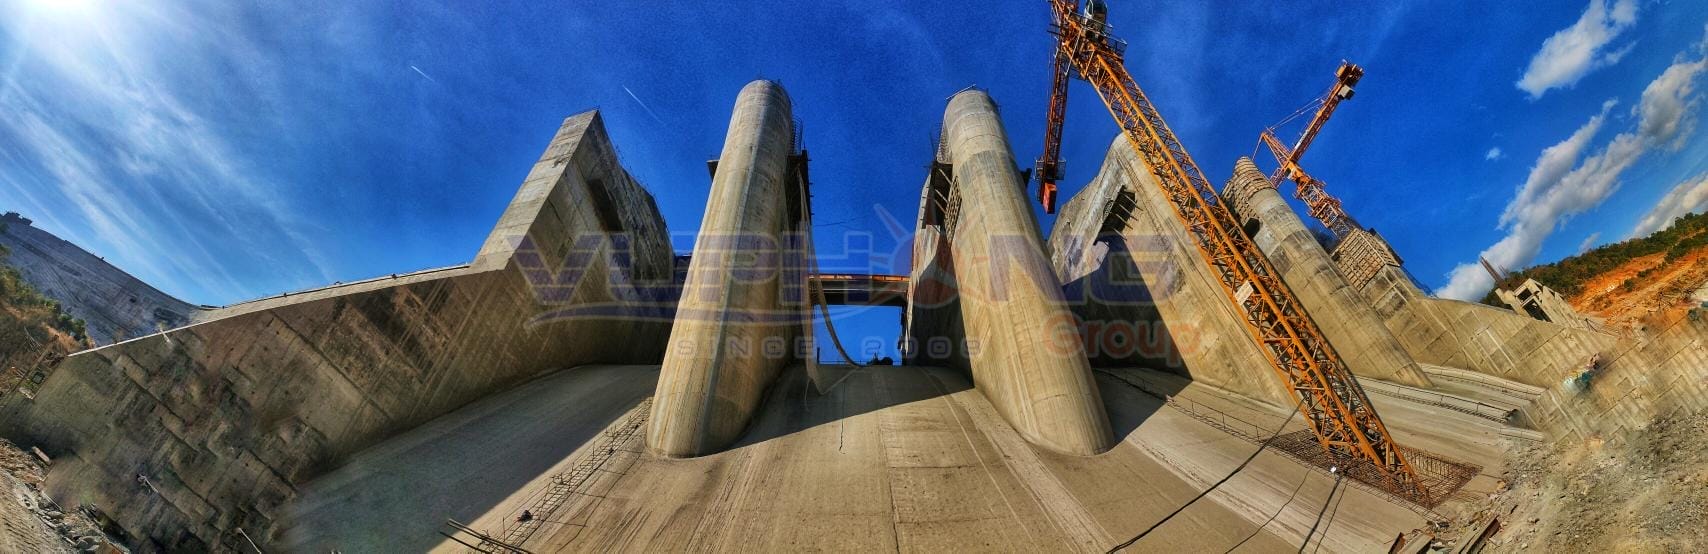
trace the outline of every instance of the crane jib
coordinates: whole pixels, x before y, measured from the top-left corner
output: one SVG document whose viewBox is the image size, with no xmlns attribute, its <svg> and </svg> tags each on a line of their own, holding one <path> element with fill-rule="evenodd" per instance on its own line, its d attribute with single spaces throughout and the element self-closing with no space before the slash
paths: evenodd
<svg viewBox="0 0 1708 554">
<path fill-rule="evenodd" d="M 1061 178 L 1060 143 L 1065 113 L 1068 75 L 1079 77 L 1092 85 L 1138 156 L 1151 168 L 1177 219 L 1188 231 L 1199 254 L 1219 282 L 1230 303 L 1244 316 L 1245 327 L 1295 400 L 1320 445 L 1335 459 L 1362 460 L 1380 471 L 1383 489 L 1426 502 L 1428 493 L 1357 382 L 1263 253 L 1244 235 L 1199 168 L 1122 64 L 1124 44 L 1110 35 L 1104 17 L 1078 12 L 1074 1 L 1052 0 L 1056 42 L 1044 154 L 1038 160 L 1039 197 L 1047 213 L 1054 213 L 1057 181 Z M 1320 121 L 1332 112 L 1332 103 L 1348 97 L 1362 71 L 1353 65 L 1330 92 L 1328 109 L 1319 111 Z M 1285 157 L 1294 160 L 1310 142 L 1305 139 Z M 1275 140 L 1272 147 L 1280 158 L 1285 147 Z"/>
</svg>

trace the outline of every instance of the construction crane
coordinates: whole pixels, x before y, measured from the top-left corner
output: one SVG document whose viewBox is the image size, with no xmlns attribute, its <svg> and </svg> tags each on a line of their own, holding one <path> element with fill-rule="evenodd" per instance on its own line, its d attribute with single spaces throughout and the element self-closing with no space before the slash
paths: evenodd
<svg viewBox="0 0 1708 554">
<path fill-rule="evenodd" d="M 1428 492 L 1377 414 L 1370 400 L 1270 262 L 1244 233 L 1181 143 L 1124 67 L 1124 43 L 1111 35 L 1098 1 L 1079 13 L 1075 0 L 1050 0 L 1053 16 L 1052 35 L 1056 38 L 1055 69 L 1043 158 L 1039 159 L 1040 197 L 1049 209 L 1054 199 L 1054 179 L 1059 178 L 1060 144 L 1069 75 L 1085 80 L 1094 87 L 1136 153 L 1154 176 L 1154 181 L 1193 240 L 1193 244 L 1292 397 L 1321 446 L 1340 463 L 1368 462 L 1376 470 L 1375 485 L 1404 496 L 1426 502 Z"/>
<path fill-rule="evenodd" d="M 1355 91 L 1354 87 L 1363 76 L 1363 68 L 1344 60 L 1336 71 L 1336 82 L 1324 95 L 1313 101 L 1317 106 L 1316 112 L 1293 147 L 1289 149 L 1275 135 L 1276 127 L 1287 122 L 1286 120 L 1264 130 L 1260 135 L 1261 142 L 1266 145 L 1278 161 L 1278 167 L 1270 177 L 1271 183 L 1278 186 L 1283 178 L 1290 178 L 1297 184 L 1296 197 L 1305 203 L 1308 213 L 1319 221 L 1338 238 L 1344 238 L 1360 225 L 1343 209 L 1340 201 L 1325 191 L 1322 182 L 1305 173 L 1297 163 L 1341 101 L 1350 99 Z M 1309 109 L 1308 105 L 1295 113 L 1299 114 Z"/>
</svg>

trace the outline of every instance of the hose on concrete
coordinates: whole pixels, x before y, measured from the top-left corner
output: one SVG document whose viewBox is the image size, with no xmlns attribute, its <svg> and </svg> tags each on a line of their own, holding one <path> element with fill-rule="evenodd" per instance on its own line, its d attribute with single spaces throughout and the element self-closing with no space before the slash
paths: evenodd
<svg viewBox="0 0 1708 554">
<path fill-rule="evenodd" d="M 813 277 L 820 273 L 814 245 L 810 202 L 808 200 L 804 175 L 797 171 L 796 179 L 800 201 L 801 212 L 800 217 L 802 231 L 805 239 L 806 256 L 810 263 L 810 272 L 807 277 L 807 285 L 814 296 L 814 301 L 822 317 L 828 333 L 836 350 L 846 364 L 858 367 L 866 367 L 850 357 L 835 331 L 831 316 L 828 311 L 828 302 L 824 294 L 822 283 L 815 285 Z M 809 322 L 812 316 L 808 313 Z"/>
<path fill-rule="evenodd" d="M 1106 552 L 1110 554 L 1128 548 L 1168 521 L 1218 488 L 1248 466 L 1286 427 L 1299 412 L 1299 404 L 1302 404 L 1302 398 L 1299 403 L 1295 405 L 1287 420 L 1277 427 L 1270 437 L 1259 444 L 1259 448 L 1254 451 L 1232 471 L 1190 500 L 1166 516 L 1132 538 L 1111 548 Z"/>
</svg>

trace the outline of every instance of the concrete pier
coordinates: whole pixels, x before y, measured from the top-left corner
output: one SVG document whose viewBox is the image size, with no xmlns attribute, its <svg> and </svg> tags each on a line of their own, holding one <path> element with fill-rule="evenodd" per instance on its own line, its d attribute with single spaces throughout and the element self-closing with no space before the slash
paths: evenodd
<svg viewBox="0 0 1708 554">
<path fill-rule="evenodd" d="M 1223 187 L 1222 196 L 1231 206 L 1246 232 L 1274 265 L 1325 336 L 1334 345 L 1349 369 L 1357 376 L 1387 379 L 1415 386 L 1429 387 L 1429 380 L 1359 291 L 1352 288 L 1324 249 L 1276 188 L 1248 157 L 1236 161 L 1233 175 Z"/>
<path fill-rule="evenodd" d="M 31 399 L 22 395 L 0 396 L 0 436 L 37 446 L 57 461 L 47 486 L 64 506 L 94 506 L 154 551 L 235 551 L 253 548 L 230 532 L 238 527 L 263 547 L 281 539 L 280 514 L 304 484 L 343 464 L 356 452 L 495 393 L 520 385 L 550 370 L 595 363 L 658 364 L 668 335 L 667 295 L 672 263 L 667 230 L 651 196 L 620 164 L 597 111 L 566 118 L 470 264 L 346 283 L 232 305 L 202 314 L 210 320 L 74 354 L 53 369 Z M 497 448 L 481 454 L 501 459 L 514 451 Z"/>
<path fill-rule="evenodd" d="M 983 91 L 969 90 L 951 97 L 943 122 L 946 161 L 952 168 L 954 193 L 959 199 L 959 218 L 950 235 L 954 273 L 957 281 L 965 350 L 975 386 L 989 398 L 999 413 L 1032 443 L 1063 453 L 1089 455 L 1111 448 L 1113 436 L 1084 351 L 1077 338 L 1073 316 L 1065 306 L 1060 284 L 1049 270 L 1044 247 L 994 102 Z"/>
<path fill-rule="evenodd" d="M 1067 289 L 1076 313 L 1083 321 L 1084 340 L 1095 347 L 1092 360 L 1100 367 L 1142 366 L 1167 369 L 1191 379 L 1282 406 L 1292 405 L 1289 394 L 1275 377 L 1267 361 L 1195 247 L 1188 232 L 1161 191 L 1150 168 L 1138 157 L 1125 136 L 1117 136 L 1109 147 L 1103 166 L 1095 178 L 1061 208 L 1050 237 L 1054 268 Z"/>
<path fill-rule="evenodd" d="M 804 312 L 802 288 L 794 287 L 797 298 L 788 298 L 788 260 L 796 257 L 789 237 L 800 217 L 790 209 L 795 182 L 788 174 L 793 135 L 790 99 L 778 83 L 757 80 L 744 87 L 737 99 L 715 175 L 660 376 L 647 434 L 648 451 L 667 457 L 691 457 L 718 451 L 739 436 L 778 372 L 793 359 L 793 343 L 800 326 L 785 314 Z"/>
</svg>

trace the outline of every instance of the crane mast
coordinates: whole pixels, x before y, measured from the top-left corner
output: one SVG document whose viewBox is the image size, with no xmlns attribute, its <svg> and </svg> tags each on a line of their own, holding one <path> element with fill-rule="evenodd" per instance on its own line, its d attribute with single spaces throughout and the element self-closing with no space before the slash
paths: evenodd
<svg viewBox="0 0 1708 554">
<path fill-rule="evenodd" d="M 1297 185 L 1295 196 L 1306 204 L 1308 214 L 1319 221 L 1338 238 L 1343 238 L 1360 225 L 1343 208 L 1339 200 L 1326 192 L 1322 182 L 1310 176 L 1298 165 L 1298 161 L 1311 144 L 1340 102 L 1353 96 L 1355 86 L 1363 76 L 1363 68 L 1344 60 L 1336 72 L 1336 83 L 1317 101 L 1321 104 L 1293 147 L 1288 148 L 1274 135 L 1275 127 L 1266 128 L 1260 135 L 1261 140 L 1277 159 L 1278 167 L 1270 177 L 1272 184 L 1278 185 L 1282 179 L 1291 178 Z"/>
<path fill-rule="evenodd" d="M 1155 176 L 1155 181 L 1224 293 L 1244 320 L 1245 326 L 1295 401 L 1319 443 L 1332 457 L 1347 462 L 1360 460 L 1373 464 L 1385 482 L 1375 484 L 1394 492 L 1422 500 L 1428 493 L 1377 414 L 1372 403 L 1273 266 L 1243 232 L 1181 143 L 1124 67 L 1124 43 L 1110 35 L 1107 23 L 1095 14 L 1079 14 L 1075 0 L 1050 0 L 1053 16 L 1052 35 L 1056 38 L 1055 69 L 1045 149 L 1038 165 L 1058 172 L 1040 171 L 1040 198 L 1053 203 L 1055 178 L 1059 178 L 1062 116 L 1065 112 L 1067 76 L 1074 75 L 1092 84 L 1136 153 Z M 1289 154 L 1301 152 L 1308 143 L 1293 148 Z"/>
</svg>

